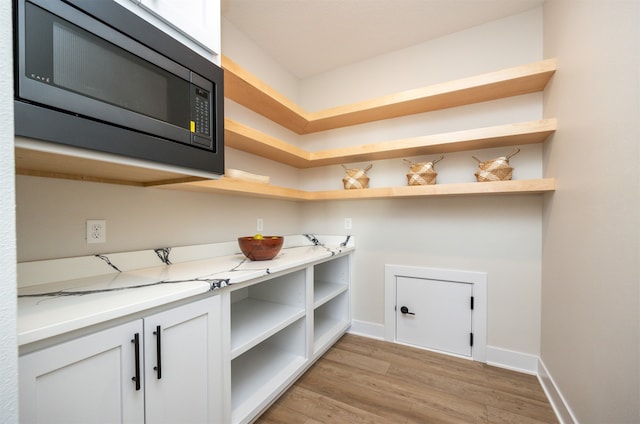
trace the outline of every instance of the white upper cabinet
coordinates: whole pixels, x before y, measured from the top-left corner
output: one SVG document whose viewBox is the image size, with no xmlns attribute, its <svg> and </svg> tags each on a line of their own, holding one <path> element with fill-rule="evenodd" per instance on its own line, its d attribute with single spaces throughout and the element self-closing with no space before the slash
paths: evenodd
<svg viewBox="0 0 640 424">
<path fill-rule="evenodd" d="M 115 0 L 115 1 L 183 43 L 213 62 L 220 65 L 221 42 L 220 0 Z"/>
</svg>

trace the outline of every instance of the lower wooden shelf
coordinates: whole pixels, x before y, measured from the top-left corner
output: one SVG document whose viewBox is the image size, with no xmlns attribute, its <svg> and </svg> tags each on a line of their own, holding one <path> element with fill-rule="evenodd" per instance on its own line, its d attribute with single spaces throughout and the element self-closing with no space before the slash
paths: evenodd
<svg viewBox="0 0 640 424">
<path fill-rule="evenodd" d="M 188 191 L 206 192 L 222 194 L 229 194 L 297 201 L 313 201 L 336 200 L 365 199 L 400 198 L 431 196 L 456 196 L 479 195 L 518 194 L 537 194 L 555 191 L 556 183 L 555 178 L 485 182 L 457 183 L 416 186 L 382 187 L 354 190 L 306 191 L 264 184 L 256 184 L 228 178 L 224 178 L 220 180 L 208 180 L 158 186 L 158 188 Z"/>
<path fill-rule="evenodd" d="M 127 164 L 112 163 L 96 158 L 87 158 L 21 148 L 16 148 L 16 173 L 24 175 L 130 185 L 144 187 L 154 187 L 173 190 L 204 192 L 297 201 L 308 201 L 395 198 L 430 196 L 451 196 L 509 194 L 534 194 L 554 191 L 556 186 L 555 179 L 551 178 L 477 183 L 457 183 L 420 186 L 382 187 L 354 190 L 307 191 L 265 184 L 258 184 L 225 177 L 218 180 Z"/>
</svg>

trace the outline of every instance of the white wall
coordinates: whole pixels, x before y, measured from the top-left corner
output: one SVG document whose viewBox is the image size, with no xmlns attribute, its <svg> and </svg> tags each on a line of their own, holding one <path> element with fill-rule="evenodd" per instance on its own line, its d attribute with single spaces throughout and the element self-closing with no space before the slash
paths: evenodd
<svg viewBox="0 0 640 424">
<path fill-rule="evenodd" d="M 222 48 L 224 55 L 237 63 L 280 93 L 294 102 L 299 102 L 300 81 L 285 70 L 282 66 L 269 56 L 250 39 L 230 22 L 222 18 Z M 225 151 L 225 164 L 226 168 L 238 169 L 256 174 L 269 176 L 271 184 L 298 189 L 300 185 L 300 177 L 298 169 L 290 167 L 227 147 Z M 254 129 L 268 134 L 293 145 L 299 145 L 300 137 L 291 131 L 273 123 L 268 119 L 228 99 L 225 99 L 225 117 L 235 120 Z"/>
<path fill-rule="evenodd" d="M 574 415 L 582 423 L 640 423 L 640 173 L 640 2 L 636 0 L 603 0 L 581 1 L 547 0 L 544 11 L 545 55 L 558 57 L 558 71 L 546 93 L 544 114 L 558 117 L 560 127 L 545 151 L 546 174 L 557 178 L 558 188 L 554 194 L 545 197 L 543 230 L 541 358 Z"/>
<path fill-rule="evenodd" d="M 347 66 L 303 80 L 300 89 L 300 105 L 307 110 L 315 111 L 401 91 L 489 72 L 538 60 L 542 56 L 541 29 L 542 8 L 536 8 L 526 12 L 444 36 L 440 38 Z M 348 86 L 336 85 L 336 81 L 348 81 Z"/>
<path fill-rule="evenodd" d="M 26 261 L 173 246 L 191 245 L 233 240 L 240 236 L 256 234 L 256 218 L 264 219 L 264 233 L 283 234 L 299 234 L 301 229 L 299 207 L 297 203 L 253 198 L 167 190 L 24 176 L 18 176 L 16 183 L 18 251 L 18 261 Z M 107 242 L 103 244 L 87 244 L 85 238 L 85 219 L 105 219 L 107 223 Z"/>
<path fill-rule="evenodd" d="M 541 196 L 495 196 L 490 197 L 402 199 L 311 203 L 302 205 L 304 230 L 325 233 L 344 233 L 344 218 L 351 217 L 358 247 L 354 257 L 352 311 L 353 319 L 377 326 L 384 325 L 384 264 L 412 265 L 488 272 L 488 346 L 533 355 L 539 354 L 540 307 Z M 529 63 L 542 59 L 542 7 L 530 11 L 340 69 L 303 81 L 301 101 L 311 110 L 366 99 L 391 92 Z M 542 118 L 542 94 L 534 94 L 328 131 L 301 137 L 300 145 L 309 150 L 316 150 L 533 120 Z M 470 157 L 474 154 L 484 159 L 503 155 L 512 149 L 503 148 L 444 155 L 445 159 L 436 166 L 440 183 L 472 181 L 477 163 Z M 375 162 L 370 174 L 372 187 L 406 185 L 406 166 L 401 159 Z M 344 172 L 340 166 L 301 170 L 301 183 L 305 189 L 340 189 Z M 542 146 L 522 146 L 522 152 L 510 162 L 516 167 L 514 179 L 537 178 L 542 176 Z M 367 163 L 347 164 L 362 167 Z"/>
<path fill-rule="evenodd" d="M 299 80 L 291 74 L 277 62 L 256 45 L 255 41 L 249 38 L 226 19 L 222 17 L 221 21 L 222 31 L 222 50 L 223 54 L 246 69 L 254 75 L 259 76 L 260 79 L 283 95 L 295 102 L 299 102 Z"/>
<path fill-rule="evenodd" d="M 523 196 L 505 197 L 490 197 L 437 199 L 433 198 L 396 200 L 339 201 L 303 204 L 304 223 L 308 231 L 312 228 L 320 233 L 348 233 L 343 228 L 344 217 L 352 218 L 353 228 L 349 233 L 356 236 L 356 248 L 353 265 L 352 313 L 354 319 L 380 325 L 384 324 L 384 264 L 406 265 L 488 272 L 488 345 L 521 352 L 537 354 L 539 333 L 540 237 L 541 199 L 537 196 Z"/>
<path fill-rule="evenodd" d="M 0 267 L 1 271 L 0 286 L 0 365 L 0 423 L 18 423 L 17 357 L 16 314 L 16 253 L 14 167 L 13 130 L 13 90 L 11 2 L 0 2 L 0 182 Z"/>
</svg>

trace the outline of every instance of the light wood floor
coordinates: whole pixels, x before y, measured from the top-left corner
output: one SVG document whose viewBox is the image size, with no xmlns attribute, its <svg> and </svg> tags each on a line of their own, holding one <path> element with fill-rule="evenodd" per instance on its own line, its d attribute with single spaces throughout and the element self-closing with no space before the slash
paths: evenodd
<svg viewBox="0 0 640 424">
<path fill-rule="evenodd" d="M 400 345 L 347 334 L 342 338 L 320 359 L 271 407 L 256 422 L 262 424 L 310 424 L 389 423 L 398 424 L 453 423 L 511 423 L 526 424 L 557 423 L 554 413 L 536 377 L 467 360 Z"/>
</svg>

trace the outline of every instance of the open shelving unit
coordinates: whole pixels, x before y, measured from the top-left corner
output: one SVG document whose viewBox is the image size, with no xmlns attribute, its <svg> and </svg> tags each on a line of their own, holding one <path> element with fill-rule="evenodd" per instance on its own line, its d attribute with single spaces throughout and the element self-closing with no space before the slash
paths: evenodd
<svg viewBox="0 0 640 424">
<path fill-rule="evenodd" d="M 231 379 L 231 407 L 232 423 L 245 422 L 246 418 L 254 415 L 270 402 L 273 393 L 277 393 L 291 381 L 307 359 L 306 350 L 306 273 L 303 269 L 256 284 L 231 291 L 230 321 Z"/>
<path fill-rule="evenodd" d="M 349 293 L 351 273 L 350 268 L 350 254 L 339 254 L 282 275 L 278 275 L 247 285 L 230 286 L 228 295 L 230 320 L 229 344 L 230 370 L 230 410 L 231 422 L 235 424 L 250 422 L 271 403 L 340 337 L 346 332 L 351 323 Z"/>
<path fill-rule="evenodd" d="M 334 298 L 331 302 L 325 303 L 314 310 L 314 355 L 318 356 L 325 352 L 335 341 L 335 335 L 347 329 L 350 325 L 347 317 L 345 317 L 345 312 L 348 312 L 348 297 L 346 293 L 342 293 Z"/>
<path fill-rule="evenodd" d="M 250 109 L 299 134 L 305 134 L 369 122 L 542 91 L 556 71 L 556 60 L 551 59 L 403 92 L 312 113 L 307 112 L 228 58 L 223 57 L 222 65 L 225 70 L 225 96 Z M 547 119 L 482 128 L 313 152 L 307 151 L 230 119 L 225 119 L 225 138 L 227 146 L 298 168 L 306 168 L 438 153 L 447 153 L 545 142 L 556 131 L 557 121 L 552 118 Z M 556 190 L 554 178 L 483 183 L 461 183 L 424 186 L 382 187 L 359 190 L 334 190 L 310 192 L 268 185 L 256 185 L 225 178 L 219 181 L 187 182 L 167 187 L 187 190 L 242 194 L 252 196 L 301 201 L 394 198 L 433 196 L 489 195 L 498 194 L 537 194 Z"/>
<path fill-rule="evenodd" d="M 231 354 L 232 360 L 257 345 L 304 316 L 306 311 L 303 308 L 261 300 L 253 298 L 248 298 L 233 304 L 231 319 L 232 325 Z"/>
<path fill-rule="evenodd" d="M 257 414 L 270 403 L 275 395 L 280 393 L 287 385 L 295 379 L 307 360 L 304 354 L 304 346 L 291 341 L 304 338 L 304 319 L 300 319 L 260 344 L 232 360 L 231 365 L 232 386 L 231 391 L 231 409 L 232 423 L 249 422 L 251 417 Z"/>
<path fill-rule="evenodd" d="M 317 356 L 322 354 L 334 341 L 336 334 L 342 334 L 350 325 L 349 287 L 350 271 L 349 256 L 344 256 L 329 262 L 320 263 L 314 266 L 313 276 L 313 354 Z"/>
<path fill-rule="evenodd" d="M 318 308 L 325 304 L 344 292 L 348 289 L 348 285 L 326 281 L 318 280 L 314 280 L 314 308 Z"/>
</svg>

